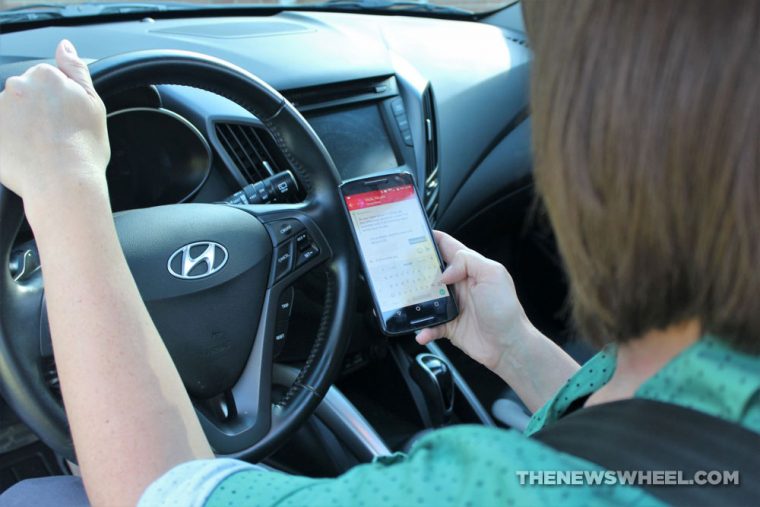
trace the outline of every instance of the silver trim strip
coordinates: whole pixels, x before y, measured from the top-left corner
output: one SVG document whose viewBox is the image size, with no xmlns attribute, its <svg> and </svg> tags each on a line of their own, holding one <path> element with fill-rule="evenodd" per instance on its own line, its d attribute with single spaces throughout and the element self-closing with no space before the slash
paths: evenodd
<svg viewBox="0 0 760 507">
<path fill-rule="evenodd" d="M 316 409 L 314 414 L 334 432 L 339 440 L 343 443 L 361 460 L 369 462 L 376 457 L 393 454 L 376 431 L 358 410 L 337 387 L 332 386 Z M 274 384 L 285 385 L 290 385 L 297 377 L 299 370 L 295 368 L 281 364 L 275 362 L 272 375 Z"/>
<path fill-rule="evenodd" d="M 425 346 L 430 352 L 444 359 L 451 370 L 456 386 L 469 404 L 475 413 L 484 425 L 493 427 L 497 426 L 490 414 L 485 408 L 462 376 L 454 366 L 450 360 L 437 343 L 431 342 Z"/>
</svg>

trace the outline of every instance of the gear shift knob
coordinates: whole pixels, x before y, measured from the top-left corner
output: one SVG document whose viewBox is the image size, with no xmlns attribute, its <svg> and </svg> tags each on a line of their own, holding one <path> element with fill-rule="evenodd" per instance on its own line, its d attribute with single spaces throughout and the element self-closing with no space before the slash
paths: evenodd
<svg viewBox="0 0 760 507">
<path fill-rule="evenodd" d="M 454 396 L 454 381 L 451 370 L 445 361 L 438 356 L 430 353 L 421 353 L 416 356 L 411 366 L 411 375 L 423 393 L 433 426 L 440 426 L 447 422 L 453 412 Z"/>
</svg>

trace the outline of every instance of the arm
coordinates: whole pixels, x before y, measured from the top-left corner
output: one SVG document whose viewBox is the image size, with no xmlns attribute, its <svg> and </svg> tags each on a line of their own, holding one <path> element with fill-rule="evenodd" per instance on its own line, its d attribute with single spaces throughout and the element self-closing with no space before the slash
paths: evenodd
<svg viewBox="0 0 760 507">
<path fill-rule="evenodd" d="M 496 373 L 513 388 L 530 410 L 537 411 L 580 367 L 570 356 L 531 324 L 517 298 L 513 281 L 504 266 L 477 253 L 445 233 L 436 231 L 435 235 L 444 259 L 449 265 L 441 278 L 445 284 L 455 284 L 456 293 L 460 314 L 454 321 L 437 327 L 423 330 L 417 337 L 419 343 L 424 344 L 445 336 L 471 357 Z"/>
<path fill-rule="evenodd" d="M 580 365 L 555 343 L 531 325 L 525 329 L 525 333 L 517 344 L 507 347 L 498 364 L 493 371 L 512 387 L 530 410 L 535 412 L 551 399 L 558 390 L 566 383 L 568 379 L 580 369 Z"/>
<path fill-rule="evenodd" d="M 109 204 L 105 175 L 109 152 L 103 105 L 93 88 L 87 69 L 68 42 L 62 42 L 57 51 L 58 70 L 50 66 L 36 67 L 19 78 L 11 78 L 0 98 L 0 181 L 23 197 L 28 220 L 33 229 L 41 257 L 54 351 L 70 425 L 88 497 L 94 505 L 135 504 L 147 485 L 179 462 L 213 456 L 180 378 L 165 347 L 144 306 L 118 242 Z"/>
</svg>

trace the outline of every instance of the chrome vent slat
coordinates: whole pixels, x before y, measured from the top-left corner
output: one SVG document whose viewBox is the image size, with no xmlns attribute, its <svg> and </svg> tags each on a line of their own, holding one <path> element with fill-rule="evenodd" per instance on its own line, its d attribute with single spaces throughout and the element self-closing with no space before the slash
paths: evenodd
<svg viewBox="0 0 760 507">
<path fill-rule="evenodd" d="M 426 187 L 426 200 L 425 198 L 426 204 L 426 210 L 429 214 L 438 204 L 438 196 L 439 190 L 437 186 L 435 188 L 429 191 Z"/>
<path fill-rule="evenodd" d="M 434 183 L 437 187 L 438 170 L 437 166 L 434 170 L 427 175 L 425 183 L 426 187 Z"/>
<path fill-rule="evenodd" d="M 279 170 L 273 172 L 272 165 L 276 165 L 274 159 L 267 148 L 262 138 L 258 134 L 254 128 L 246 129 L 242 129 L 250 145 L 256 152 L 265 176 L 270 176 L 279 171 Z M 255 140 L 251 140 L 248 134 L 249 132 Z"/>
<path fill-rule="evenodd" d="M 250 162 L 251 166 L 256 172 L 257 179 L 264 179 L 266 171 L 262 171 L 263 165 L 263 157 L 255 142 L 251 141 L 246 128 L 238 125 L 236 130 L 238 131 L 239 136 L 235 136 L 241 148 L 246 154 L 247 157 Z M 246 147 L 250 148 L 255 158 L 251 157 L 251 153 L 246 148 Z"/>
<path fill-rule="evenodd" d="M 220 121 L 215 124 L 215 129 L 221 150 L 228 155 L 230 161 L 240 173 L 247 183 L 254 183 L 287 169 L 287 162 L 278 150 L 274 140 L 266 129 L 258 125 L 238 122 L 230 122 Z"/>
<path fill-rule="evenodd" d="M 246 149 L 244 144 L 240 142 L 234 125 L 225 125 L 221 127 L 217 127 L 218 130 L 224 132 L 224 149 L 233 161 L 246 180 L 253 181 L 258 181 L 262 178 L 257 174 L 256 165 Z"/>
<path fill-rule="evenodd" d="M 437 216 L 438 208 L 439 206 L 437 202 L 436 202 L 433 207 L 429 210 L 427 211 L 429 215 L 430 216 L 435 217 Z M 431 218 L 432 225 L 435 225 L 435 218 Z"/>
<path fill-rule="evenodd" d="M 237 168 L 242 174 L 246 180 L 253 181 L 254 179 L 252 174 L 247 170 L 246 165 L 238 152 L 235 148 L 235 144 L 240 145 L 234 138 L 234 134 L 229 125 L 217 125 L 216 132 L 217 132 L 217 136 L 222 144 L 225 151 Z"/>
<path fill-rule="evenodd" d="M 258 180 L 262 179 L 264 176 L 261 170 L 257 165 L 257 160 L 260 163 L 261 158 L 255 145 L 249 142 L 245 130 L 242 126 L 239 125 L 235 128 L 231 129 L 241 152 L 244 154 L 248 162 L 248 173 Z M 250 150 L 252 150 L 255 156 L 255 160 L 251 155 Z M 234 133 L 236 129 L 238 133 Z M 250 148 L 249 150 L 245 148 Z"/>
</svg>

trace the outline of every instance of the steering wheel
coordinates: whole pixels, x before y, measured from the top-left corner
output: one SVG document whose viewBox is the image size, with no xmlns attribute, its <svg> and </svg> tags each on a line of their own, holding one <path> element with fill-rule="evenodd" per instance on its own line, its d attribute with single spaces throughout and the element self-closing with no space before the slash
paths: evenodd
<svg viewBox="0 0 760 507">
<path fill-rule="evenodd" d="M 236 206 L 220 204 L 177 204 L 124 212 L 114 215 L 118 234 L 129 265 L 144 300 L 181 375 L 212 448 L 219 455 L 260 460 L 278 448 L 316 408 L 338 372 L 347 345 L 356 269 L 348 227 L 338 192 L 339 176 L 321 141 L 297 110 L 269 85 L 248 72 L 222 60 L 190 52 L 161 50 L 129 53 L 103 59 L 90 65 L 95 88 L 104 98 L 132 88 L 160 84 L 190 86 L 214 92 L 239 104 L 259 119 L 271 133 L 305 191 L 307 197 L 299 204 Z M 22 200 L 5 188 L 0 188 L 0 250 L 5 268 L 0 270 L 0 380 L 3 396 L 19 416 L 50 448 L 68 459 L 76 459 L 62 402 L 46 381 L 46 314 L 41 276 L 16 281 L 8 268 L 13 244 L 24 218 Z M 305 366 L 283 399 L 273 405 L 272 388 L 273 347 L 294 282 L 316 270 L 325 272 L 326 290 L 321 321 Z"/>
</svg>

